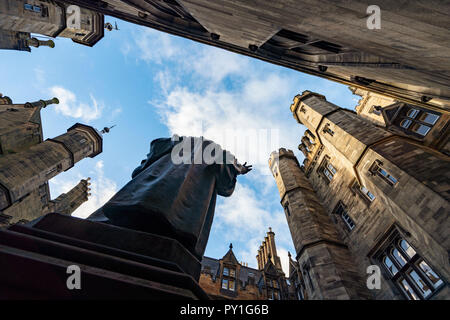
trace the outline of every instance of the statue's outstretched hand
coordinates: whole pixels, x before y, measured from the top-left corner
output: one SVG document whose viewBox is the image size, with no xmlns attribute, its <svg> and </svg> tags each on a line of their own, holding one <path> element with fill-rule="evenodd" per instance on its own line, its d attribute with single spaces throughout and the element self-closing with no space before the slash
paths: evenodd
<svg viewBox="0 0 450 320">
<path fill-rule="evenodd" d="M 242 165 L 238 163 L 236 158 L 234 161 L 234 166 L 238 172 L 238 174 L 242 174 L 243 175 L 247 173 L 252 170 L 252 165 L 247 165 L 247 162 L 246 162 Z"/>
</svg>

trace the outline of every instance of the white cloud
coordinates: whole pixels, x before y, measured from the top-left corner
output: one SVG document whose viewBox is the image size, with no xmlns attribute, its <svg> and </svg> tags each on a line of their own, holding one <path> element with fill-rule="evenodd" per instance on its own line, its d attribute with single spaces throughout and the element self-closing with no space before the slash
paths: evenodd
<svg viewBox="0 0 450 320">
<path fill-rule="evenodd" d="M 238 256 L 240 257 L 252 267 L 257 267 L 255 258 L 257 251 L 267 232 L 270 226 L 275 233 L 276 241 L 279 253 L 287 255 L 287 251 L 283 247 L 290 247 L 292 242 L 285 218 L 285 215 L 281 208 L 274 210 L 270 210 L 271 199 L 263 195 L 256 192 L 244 183 L 238 181 L 233 195 L 229 198 L 222 198 L 216 207 L 214 232 L 223 234 L 224 241 L 231 241 L 235 239 L 245 240 L 246 246 L 239 248 Z M 283 269 L 287 263 L 282 258 Z"/>
<path fill-rule="evenodd" d="M 173 39 L 169 34 L 148 28 L 145 28 L 137 33 L 133 34 L 135 45 L 138 50 L 138 58 L 143 60 L 147 62 L 152 62 L 160 64 L 164 60 L 173 58 L 179 54 L 179 50 L 180 48 L 173 44 Z M 123 54 L 127 54 L 130 52 L 124 48 Z"/>
<path fill-rule="evenodd" d="M 173 78 L 171 73 L 170 73 L 167 69 L 163 71 L 159 71 L 154 77 L 154 80 L 158 82 L 164 94 L 167 95 L 169 91 L 173 84 L 174 79 Z"/>
<path fill-rule="evenodd" d="M 238 91 L 220 91 L 208 89 L 204 92 L 193 92 L 185 88 L 176 88 L 168 94 L 167 99 L 160 109 L 162 120 L 167 126 L 172 134 L 199 136 L 203 135 L 207 138 L 213 140 L 232 153 L 242 162 L 246 161 L 253 164 L 259 175 L 271 175 L 267 162 L 271 152 L 279 148 L 281 144 L 292 149 L 297 145 L 301 129 L 295 121 L 283 121 L 279 114 L 285 112 L 285 108 L 278 108 L 276 96 L 271 99 L 260 99 L 254 96 L 266 91 L 283 91 L 288 89 L 277 89 L 281 87 L 288 87 L 289 83 L 278 76 L 274 75 L 268 77 L 263 81 L 250 81 L 249 86 L 258 87 L 258 91 L 247 90 L 246 87 Z M 298 135 L 292 134 L 298 131 Z"/>
<path fill-rule="evenodd" d="M 53 108 L 55 111 L 69 117 L 75 118 L 79 118 L 87 122 L 100 118 L 102 113 L 103 105 L 98 103 L 94 96 L 90 94 L 91 101 L 91 105 L 83 102 L 78 102 L 75 94 L 71 91 L 60 86 L 54 86 L 49 89 L 51 94 L 59 99 L 59 104 L 55 105 Z"/>
<path fill-rule="evenodd" d="M 88 173 L 91 178 L 91 189 L 89 199 L 85 202 L 72 213 L 73 216 L 85 218 L 107 202 L 118 190 L 117 185 L 114 181 L 104 176 L 103 168 L 104 164 L 102 160 L 95 162 L 95 168 Z M 62 193 L 66 193 L 71 189 L 82 179 L 86 179 L 88 176 L 84 176 L 79 172 L 73 171 L 75 172 L 68 172 L 70 176 L 59 175 L 49 181 L 50 183 L 51 192 L 55 198 Z"/>
<path fill-rule="evenodd" d="M 284 272 L 287 277 L 289 276 L 289 262 L 288 251 L 282 247 L 277 247 L 277 252 L 279 257 L 280 257 L 282 268 Z"/>
<path fill-rule="evenodd" d="M 43 69 L 39 67 L 35 67 L 33 70 L 34 72 L 35 78 L 38 84 L 41 86 L 45 83 L 46 79 L 46 75 L 44 70 Z"/>
<path fill-rule="evenodd" d="M 199 75 L 214 82 L 218 82 L 222 80 L 227 76 L 233 74 L 246 74 L 248 71 L 248 60 L 244 57 L 237 54 L 213 47 L 204 47 L 198 56 L 194 60 L 192 64 L 193 70 Z"/>
</svg>

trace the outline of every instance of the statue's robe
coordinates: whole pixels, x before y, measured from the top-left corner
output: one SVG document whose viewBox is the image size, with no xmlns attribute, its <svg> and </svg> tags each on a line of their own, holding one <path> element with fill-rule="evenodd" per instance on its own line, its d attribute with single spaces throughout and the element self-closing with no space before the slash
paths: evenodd
<svg viewBox="0 0 450 320">
<path fill-rule="evenodd" d="M 192 162 L 195 152 L 197 155 L 206 147 L 215 142 L 200 138 L 187 137 L 197 142 L 202 139 L 199 145 L 202 149 L 191 147 L 191 164 L 175 164 L 171 159 L 172 150 L 181 141 L 175 141 L 170 138 L 160 138 L 151 142 L 150 151 L 145 160 L 132 172 L 132 179 L 101 208 L 88 217 L 89 220 L 104 222 L 123 227 L 168 236 L 178 240 L 200 260 L 203 256 L 206 246 L 213 219 L 217 194 L 227 197 L 233 193 L 238 172 L 230 160 L 226 164 L 226 155 L 232 155 L 221 149 L 223 161 L 216 161 L 210 165 L 204 161 L 198 164 Z"/>
</svg>

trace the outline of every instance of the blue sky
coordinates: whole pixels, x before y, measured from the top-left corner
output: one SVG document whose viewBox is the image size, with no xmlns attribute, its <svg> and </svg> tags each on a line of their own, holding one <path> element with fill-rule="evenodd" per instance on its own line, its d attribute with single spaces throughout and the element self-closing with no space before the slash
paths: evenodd
<svg viewBox="0 0 450 320">
<path fill-rule="evenodd" d="M 49 106 L 41 112 L 45 139 L 64 133 L 75 122 L 88 124 L 100 129 L 115 124 L 115 128 L 104 137 L 103 153 L 92 159 L 84 159 L 73 168 L 49 181 L 53 198 L 73 187 L 80 179 L 90 176 L 92 180 L 92 197 L 75 212 L 74 216 L 85 217 L 104 203 L 130 179 L 132 171 L 148 153 L 151 140 L 172 135 L 202 135 L 215 141 L 235 154 L 241 163 L 248 161 L 256 168 L 246 176 L 240 176 L 234 194 L 228 198 L 218 197 L 215 219 L 206 251 L 207 256 L 221 258 L 226 252 L 231 241 L 238 260 L 246 262 L 252 267 L 256 267 L 256 252 L 270 225 L 274 229 L 278 252 L 285 268 L 287 260 L 287 251 L 295 252 L 276 186 L 267 166 L 267 160 L 271 151 L 280 147 L 291 148 L 302 161 L 297 147 L 305 129 L 294 120 L 289 108 L 294 96 L 305 90 L 315 91 L 325 95 L 328 100 L 342 107 L 354 108 L 358 99 L 345 86 L 329 81 L 139 26 L 118 20 L 119 31 L 105 32 L 105 38 L 92 48 L 82 46 L 62 37 L 55 40 L 56 48 L 33 48 L 31 53 L 5 50 L 0 51 L 0 92 L 12 98 L 15 104 L 58 97 L 62 103 Z M 251 140 L 233 145 L 228 138 L 233 135 L 245 138 L 255 132 L 267 132 L 275 146 L 268 144 L 255 148 Z"/>
</svg>

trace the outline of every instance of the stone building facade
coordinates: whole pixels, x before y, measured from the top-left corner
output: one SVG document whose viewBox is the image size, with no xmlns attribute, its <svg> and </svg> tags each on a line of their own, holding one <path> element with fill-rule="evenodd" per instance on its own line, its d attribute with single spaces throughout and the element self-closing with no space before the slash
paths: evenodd
<svg viewBox="0 0 450 320">
<path fill-rule="evenodd" d="M 131 22 L 211 45 L 314 75 L 388 96 L 397 100 L 439 110 L 450 110 L 450 64 L 449 35 L 450 23 L 446 12 L 450 12 L 450 2 L 432 1 L 425 5 L 417 1 L 410 1 L 407 6 L 398 1 L 380 0 L 375 3 L 369 0 L 349 0 L 345 1 L 325 0 L 274 1 L 256 0 L 250 3 L 245 0 L 183 0 L 169 1 L 147 0 L 65 0 L 70 4 L 74 4 Z M 370 29 L 367 24 L 377 18 L 373 5 L 379 8 L 380 28 Z"/>
<path fill-rule="evenodd" d="M 354 91 L 362 96 L 356 112 L 341 108 L 327 101 L 323 95 L 307 91 L 295 97 L 291 109 L 295 119 L 308 128 L 298 147 L 306 157 L 301 166 L 291 150 L 282 149 L 272 154 L 269 163 L 278 186 L 297 254 L 296 259 L 291 264 L 299 286 L 299 295 L 308 299 L 341 298 L 366 299 L 450 299 L 448 283 L 450 269 L 448 256 L 450 227 L 449 184 L 450 165 L 448 153 L 448 115 L 421 107 L 394 101 L 366 92 Z M 367 268 L 371 265 L 379 266 L 381 273 L 381 289 L 366 290 Z M 334 265 L 335 274 L 340 276 L 329 282 L 323 278 L 333 273 L 319 268 Z M 339 287 L 348 293 L 352 290 L 354 294 L 336 296 L 333 292 Z"/>
<path fill-rule="evenodd" d="M 46 0 L 0 0 L 0 49 L 9 49 L 23 51 L 31 51 L 30 46 L 34 47 L 45 46 L 54 47 L 54 42 L 51 40 L 41 40 L 31 36 L 31 32 L 53 38 L 58 37 L 70 38 L 77 43 L 89 46 L 95 45 L 104 36 L 104 16 L 100 13 L 73 5 L 71 6 L 60 1 Z"/>
<path fill-rule="evenodd" d="M 88 157 L 93 157 L 102 152 L 102 134 L 92 127 L 78 123 L 68 129 L 66 133 L 51 139 L 43 140 L 40 110 L 53 103 L 58 103 L 57 99 L 20 104 L 14 104 L 9 97 L 0 96 L 0 226 L 5 226 L 19 222 L 27 222 L 50 212 L 56 212 L 69 215 L 88 199 L 90 188 L 90 178 L 83 179 L 73 188 L 68 192 L 62 194 L 51 201 L 48 181 L 60 173 L 69 169 L 82 159 Z"/>
<path fill-rule="evenodd" d="M 282 300 L 297 299 L 293 293 L 282 269 L 280 259 L 277 254 L 275 242 L 275 234 L 270 228 L 258 251 L 257 259 L 258 269 L 250 268 L 246 263 L 238 262 L 230 243 L 230 248 L 226 254 L 220 259 L 216 259 L 208 257 L 203 257 L 199 284 L 206 293 L 213 299 L 252 300 Z"/>
</svg>

